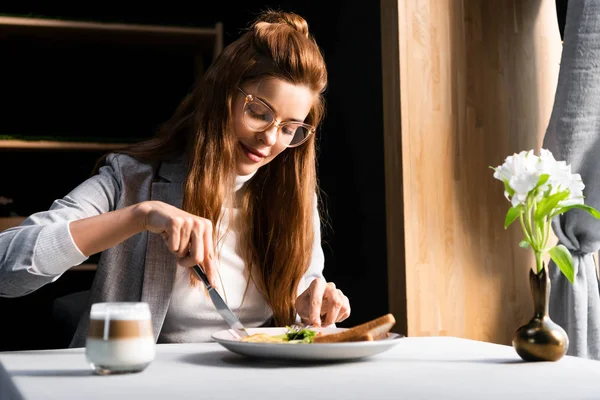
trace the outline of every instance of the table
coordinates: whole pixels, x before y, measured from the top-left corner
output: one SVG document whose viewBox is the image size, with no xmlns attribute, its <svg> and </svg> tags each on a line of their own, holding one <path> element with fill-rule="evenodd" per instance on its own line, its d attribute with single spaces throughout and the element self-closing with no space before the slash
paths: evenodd
<svg viewBox="0 0 600 400">
<path fill-rule="evenodd" d="M 567 356 L 557 362 L 523 363 L 512 347 L 452 337 L 416 337 L 400 339 L 399 344 L 384 353 L 359 361 L 339 363 L 296 363 L 248 359 L 230 352 L 216 343 L 178 344 L 158 344 L 156 360 L 142 373 L 126 375 L 102 376 L 94 375 L 86 363 L 83 348 L 35 351 L 0 352 L 0 360 L 25 399 L 166 399 L 311 399 L 461 399 L 583 399 L 600 398 L 600 362 L 591 360 Z M 0 388 L 6 387 L 6 382 L 0 382 Z"/>
</svg>

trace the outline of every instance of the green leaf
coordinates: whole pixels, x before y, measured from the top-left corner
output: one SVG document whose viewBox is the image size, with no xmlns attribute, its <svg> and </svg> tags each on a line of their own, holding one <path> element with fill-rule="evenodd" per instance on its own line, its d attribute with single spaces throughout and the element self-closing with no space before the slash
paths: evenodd
<svg viewBox="0 0 600 400">
<path fill-rule="evenodd" d="M 551 215 L 551 218 L 557 215 L 562 214 L 572 209 L 577 208 L 582 209 L 588 212 L 593 216 L 598 219 L 600 219 L 600 212 L 593 208 L 593 207 L 585 205 L 586 204 L 574 204 L 576 205 L 572 205 L 564 207 L 563 207 L 558 210 Z"/>
<path fill-rule="evenodd" d="M 563 245 L 557 245 L 549 250 L 550 256 L 568 280 L 572 283 L 574 282 L 574 269 L 572 257 L 570 253 L 567 248 Z"/>
<path fill-rule="evenodd" d="M 506 215 L 504 227 L 507 228 L 522 214 L 523 210 L 523 205 L 519 204 L 521 205 L 519 205 L 515 207 L 511 207 L 508 211 Z"/>
<path fill-rule="evenodd" d="M 563 191 L 542 199 L 537 206 L 535 211 L 534 218 L 538 222 L 542 220 L 545 216 L 551 214 L 552 210 L 556 208 L 559 202 L 567 198 L 568 198 L 570 192 L 567 190 Z"/>
<path fill-rule="evenodd" d="M 540 178 L 534 189 L 534 190 L 538 188 L 547 182 L 549 178 L 549 174 L 543 174 L 539 176 L 541 177 Z"/>
<path fill-rule="evenodd" d="M 521 248 L 525 248 L 525 249 L 529 247 L 529 245 L 530 245 L 528 241 L 524 240 L 520 242 L 519 245 Z"/>
<path fill-rule="evenodd" d="M 515 192 L 514 191 L 510 186 L 507 180 L 503 180 L 504 184 L 505 190 L 511 197 L 513 196 Z"/>
</svg>

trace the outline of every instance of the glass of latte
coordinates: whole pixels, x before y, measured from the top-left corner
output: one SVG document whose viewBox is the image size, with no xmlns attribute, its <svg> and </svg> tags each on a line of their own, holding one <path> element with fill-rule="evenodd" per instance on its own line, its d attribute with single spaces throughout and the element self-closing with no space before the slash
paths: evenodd
<svg viewBox="0 0 600 400">
<path fill-rule="evenodd" d="M 139 372 L 144 370 L 153 360 L 155 356 L 155 344 L 149 307 L 147 303 L 139 302 L 114 302 L 110 303 L 96 303 L 91 306 L 90 320 L 85 352 L 86 358 L 96 373 L 104 375 Z"/>
</svg>

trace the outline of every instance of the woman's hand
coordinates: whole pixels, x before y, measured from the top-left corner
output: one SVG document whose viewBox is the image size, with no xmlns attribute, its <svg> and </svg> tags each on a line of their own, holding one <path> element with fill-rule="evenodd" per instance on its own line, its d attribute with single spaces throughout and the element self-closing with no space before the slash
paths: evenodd
<svg viewBox="0 0 600 400">
<path fill-rule="evenodd" d="M 323 279 L 317 278 L 311 282 L 310 286 L 296 299 L 295 306 L 298 314 L 304 323 L 308 323 L 317 327 L 330 325 L 345 320 L 350 314 L 350 310 L 349 299 L 331 282 L 327 283 Z"/>
<path fill-rule="evenodd" d="M 157 201 L 146 201 L 138 205 L 140 210 L 143 229 L 161 235 L 170 251 L 176 256 L 180 266 L 191 267 L 197 264 L 202 266 L 213 286 L 216 273 L 215 256 L 213 241 L 213 226 L 210 220 L 196 216 L 163 202 Z"/>
</svg>

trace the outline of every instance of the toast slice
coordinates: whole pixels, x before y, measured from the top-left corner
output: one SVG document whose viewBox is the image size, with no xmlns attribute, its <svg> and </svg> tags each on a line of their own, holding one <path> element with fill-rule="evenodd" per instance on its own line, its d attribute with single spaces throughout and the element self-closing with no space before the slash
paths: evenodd
<svg viewBox="0 0 600 400">
<path fill-rule="evenodd" d="M 368 341 L 372 341 L 374 340 L 372 335 L 370 333 L 366 333 L 360 336 L 352 337 L 349 339 L 345 341 L 347 342 L 353 342 Z"/>
<path fill-rule="evenodd" d="M 350 342 L 368 340 L 378 340 L 387 337 L 388 333 L 395 324 L 395 318 L 390 312 L 388 314 L 367 322 L 348 329 L 338 333 L 320 335 L 313 338 L 313 343 L 323 343 L 346 342 Z"/>
</svg>

